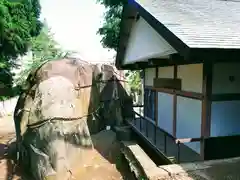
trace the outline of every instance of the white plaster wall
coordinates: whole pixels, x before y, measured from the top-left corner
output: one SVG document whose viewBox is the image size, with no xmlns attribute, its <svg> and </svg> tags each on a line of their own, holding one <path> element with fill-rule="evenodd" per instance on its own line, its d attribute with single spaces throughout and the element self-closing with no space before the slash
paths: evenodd
<svg viewBox="0 0 240 180">
<path fill-rule="evenodd" d="M 213 77 L 212 92 L 213 94 L 232 93 L 240 93 L 240 63 L 218 63 L 213 66 Z M 233 76 L 235 79 L 232 83 L 229 79 L 229 76 Z"/>
<path fill-rule="evenodd" d="M 146 69 L 145 70 L 145 75 L 144 79 L 145 83 L 145 86 L 153 86 L 153 79 L 155 78 L 156 72 L 156 68 L 148 68 Z"/>
<path fill-rule="evenodd" d="M 131 33 L 129 38 L 125 56 L 124 60 L 124 64 L 129 64 L 134 63 L 138 61 L 144 61 L 150 58 L 160 57 L 169 55 L 177 52 L 176 51 L 176 50 L 167 43 L 164 38 L 163 38 L 144 20 L 141 16 L 140 19 L 133 25 Z"/>
<path fill-rule="evenodd" d="M 202 87 L 203 69 L 203 64 L 192 64 L 188 65 L 182 65 L 178 66 L 177 71 L 177 77 L 181 79 L 182 79 L 182 90 L 188 91 L 201 93 L 202 91 Z"/>
<path fill-rule="evenodd" d="M 174 78 L 174 66 L 169 66 L 167 67 L 159 67 L 158 70 L 158 77 L 161 78 Z"/>
<path fill-rule="evenodd" d="M 158 92 L 158 126 L 170 134 L 173 135 L 173 95 L 164 93 Z"/>
<path fill-rule="evenodd" d="M 211 121 L 211 131 L 210 135 L 214 137 L 219 136 L 224 136 L 235 135 L 240 134 L 240 118 L 239 120 L 240 114 L 240 101 L 220 101 L 216 102 L 212 102 Z"/>
<path fill-rule="evenodd" d="M 177 117 L 176 122 L 177 120 L 176 129 L 176 134 L 177 138 L 199 138 L 201 135 L 201 101 L 199 100 L 192 99 L 178 96 L 177 99 Z M 200 153 L 200 143 L 198 142 L 193 142 L 189 143 L 186 143 L 186 145 L 194 150 L 199 153 Z"/>
</svg>

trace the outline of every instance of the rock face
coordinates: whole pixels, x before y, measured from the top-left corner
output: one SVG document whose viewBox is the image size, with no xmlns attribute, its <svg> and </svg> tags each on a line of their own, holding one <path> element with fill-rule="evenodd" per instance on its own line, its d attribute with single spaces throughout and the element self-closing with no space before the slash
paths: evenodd
<svg viewBox="0 0 240 180">
<path fill-rule="evenodd" d="M 41 180 L 51 178 L 58 180 L 63 180 L 68 179 L 71 174 L 71 169 L 77 161 L 81 161 L 81 155 L 84 150 L 93 148 L 91 135 L 100 131 L 108 125 L 114 126 L 122 124 L 124 116 L 132 116 L 132 103 L 121 84 L 117 79 L 118 73 L 112 66 L 106 65 L 92 65 L 80 60 L 72 59 L 62 59 L 45 63 L 37 70 L 32 72 L 28 77 L 26 90 L 20 96 L 14 114 L 15 127 L 17 136 L 17 140 L 20 153 L 20 162 L 22 169 L 27 170 L 25 173 L 31 176 L 32 179 Z"/>
</svg>

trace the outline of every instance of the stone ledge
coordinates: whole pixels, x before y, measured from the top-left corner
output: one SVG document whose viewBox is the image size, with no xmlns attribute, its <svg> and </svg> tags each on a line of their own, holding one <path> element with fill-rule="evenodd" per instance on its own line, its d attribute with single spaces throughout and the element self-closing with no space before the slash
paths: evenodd
<svg viewBox="0 0 240 180">
<path fill-rule="evenodd" d="M 121 144 L 121 151 L 124 155 L 128 161 L 131 169 L 134 173 L 137 178 L 139 179 L 148 180 L 146 179 L 152 180 L 157 177 L 162 176 L 160 177 L 168 176 L 168 172 L 163 169 L 160 169 L 150 158 L 136 142 L 132 141 L 133 142 L 127 141 L 122 141 Z"/>
<path fill-rule="evenodd" d="M 240 179 L 240 173 L 239 169 L 240 163 L 240 157 L 236 158 L 224 159 L 218 160 L 206 161 L 191 163 L 173 164 L 167 165 L 157 166 L 143 150 L 136 142 L 126 141 L 121 141 L 121 150 L 124 155 L 128 161 L 131 169 L 136 175 L 137 179 L 146 180 L 193 180 L 198 179 L 211 180 L 215 179 L 219 180 L 228 177 L 234 177 L 231 179 Z"/>
</svg>

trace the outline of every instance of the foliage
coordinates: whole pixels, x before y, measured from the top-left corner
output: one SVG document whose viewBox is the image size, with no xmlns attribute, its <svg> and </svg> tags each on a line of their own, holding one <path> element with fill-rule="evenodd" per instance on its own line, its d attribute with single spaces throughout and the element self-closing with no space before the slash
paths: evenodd
<svg viewBox="0 0 240 180">
<path fill-rule="evenodd" d="M 107 10 L 104 15 L 104 21 L 102 27 L 100 27 L 97 33 L 102 37 L 101 42 L 103 46 L 104 47 L 112 49 L 117 50 L 118 43 L 119 43 L 120 25 L 122 9 L 123 5 L 123 1 L 119 0 L 96 0 L 100 3 L 104 5 L 107 9 Z"/>
<path fill-rule="evenodd" d="M 23 55 L 27 52 L 31 37 L 37 36 L 41 29 L 42 24 L 38 19 L 40 15 L 40 11 L 41 9 L 40 5 L 39 0 L 0 0 L 0 75 L 1 73 L 0 80 L 0 92 L 0 96 L 5 95 L 5 93 L 11 91 L 12 83 L 12 78 L 13 74 L 10 72 L 11 68 L 16 66 L 16 60 L 19 55 Z"/>
<path fill-rule="evenodd" d="M 62 56 L 62 52 L 63 53 L 61 49 L 57 47 L 58 45 L 56 41 L 54 39 L 53 35 L 50 30 L 46 21 L 47 20 L 44 20 L 43 25 L 43 27 L 39 35 L 39 36 L 32 38 L 31 43 L 31 50 L 33 54 L 33 59 L 40 59 L 40 61 L 45 61 L 45 60 L 57 58 Z"/>
<path fill-rule="evenodd" d="M 126 0 L 97 0 L 98 3 L 102 4 L 106 7 L 110 7 L 113 8 L 111 7 L 121 6 L 128 1 Z"/>
<path fill-rule="evenodd" d="M 119 42 L 120 26 L 121 16 L 124 2 L 125 4 L 127 0 L 97 0 L 97 2 L 104 5 L 107 9 L 107 10 L 104 15 L 104 21 L 103 25 L 99 29 L 97 33 L 102 37 L 101 42 L 103 46 L 104 47 L 108 48 L 113 49 L 117 51 L 118 44 Z M 129 82 L 130 87 L 133 92 L 140 92 L 141 90 L 141 85 L 140 87 L 141 82 L 140 73 L 139 71 L 129 71 L 125 74 Z"/>
<path fill-rule="evenodd" d="M 138 92 L 138 94 L 141 90 L 141 82 L 140 71 L 128 71 L 125 75 L 130 85 L 131 91 L 134 92 Z"/>
<path fill-rule="evenodd" d="M 53 35 L 50 31 L 50 29 L 48 26 L 46 21 L 44 21 L 42 30 L 38 36 L 31 39 L 31 47 L 30 51 L 32 55 L 32 56 L 24 58 L 23 61 L 23 69 L 18 76 L 15 81 L 15 85 L 16 84 L 20 86 L 25 84 L 24 83 L 30 72 L 36 69 L 40 66 L 47 61 L 62 58 L 68 55 L 68 52 L 65 52 L 61 50 L 58 46 L 57 42 L 54 40 Z"/>
</svg>

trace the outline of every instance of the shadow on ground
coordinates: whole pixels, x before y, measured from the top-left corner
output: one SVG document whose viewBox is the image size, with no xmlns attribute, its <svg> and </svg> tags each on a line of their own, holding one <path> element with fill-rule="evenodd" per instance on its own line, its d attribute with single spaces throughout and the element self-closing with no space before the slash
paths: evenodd
<svg viewBox="0 0 240 180">
<path fill-rule="evenodd" d="M 92 139 L 94 146 L 94 147 L 101 155 L 104 158 L 110 163 L 115 165 L 117 169 L 120 173 L 121 175 L 123 180 L 135 180 L 134 174 L 131 172 L 127 161 L 120 151 L 120 143 L 116 140 L 116 136 L 115 132 L 105 130 L 96 135 L 93 135 Z"/>
<path fill-rule="evenodd" d="M 0 166 L 1 170 L 2 170 L 6 172 L 5 175 L 5 180 L 20 180 L 20 178 L 13 177 L 16 176 L 20 176 L 19 171 L 19 169 L 15 166 L 16 158 L 17 157 L 14 157 L 12 152 L 13 152 L 16 146 L 16 144 L 14 143 L 9 144 L 11 145 L 5 145 L 7 144 L 0 143 Z M 2 171 L 0 172 L 3 173 Z"/>
</svg>

